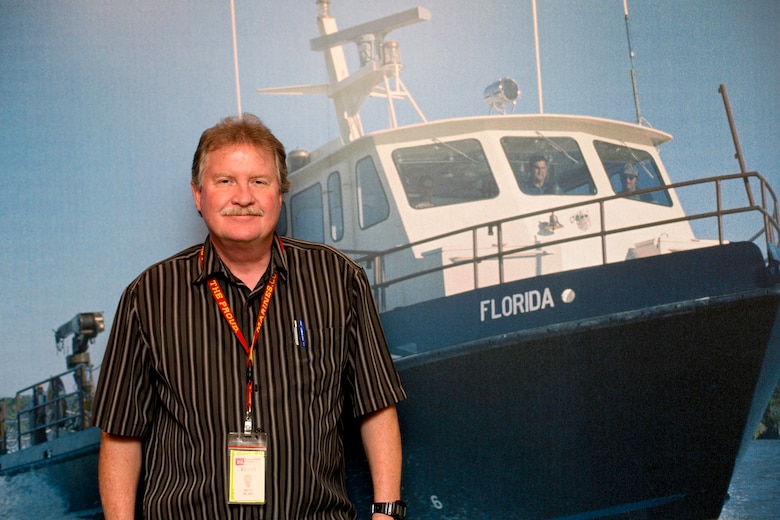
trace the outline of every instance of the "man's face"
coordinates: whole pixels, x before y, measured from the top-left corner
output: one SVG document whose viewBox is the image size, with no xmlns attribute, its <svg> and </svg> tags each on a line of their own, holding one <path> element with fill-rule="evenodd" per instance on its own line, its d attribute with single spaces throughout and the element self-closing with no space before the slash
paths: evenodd
<svg viewBox="0 0 780 520">
<path fill-rule="evenodd" d="M 531 167 L 532 171 L 532 179 L 535 186 L 540 187 L 543 185 L 547 174 L 547 165 L 545 161 L 538 161 L 533 163 Z"/>
<path fill-rule="evenodd" d="M 269 247 L 281 211 L 282 197 L 273 153 L 248 144 L 235 144 L 210 152 L 205 161 L 200 189 L 192 183 L 192 191 L 195 204 L 205 223 L 218 250 L 228 250 L 232 247 L 252 245 Z"/>
<path fill-rule="evenodd" d="M 637 182 L 638 176 L 631 174 L 621 174 L 621 178 L 623 185 L 623 191 L 637 191 Z"/>
</svg>

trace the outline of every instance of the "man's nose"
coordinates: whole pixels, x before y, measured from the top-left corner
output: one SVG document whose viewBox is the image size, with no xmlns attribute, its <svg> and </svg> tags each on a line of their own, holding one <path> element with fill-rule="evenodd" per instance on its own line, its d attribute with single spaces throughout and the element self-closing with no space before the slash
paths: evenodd
<svg viewBox="0 0 780 520">
<path fill-rule="evenodd" d="M 238 183 L 234 191 L 233 196 L 232 202 L 237 205 L 246 206 L 250 205 L 254 202 L 254 198 L 249 187 L 248 183 Z"/>
</svg>

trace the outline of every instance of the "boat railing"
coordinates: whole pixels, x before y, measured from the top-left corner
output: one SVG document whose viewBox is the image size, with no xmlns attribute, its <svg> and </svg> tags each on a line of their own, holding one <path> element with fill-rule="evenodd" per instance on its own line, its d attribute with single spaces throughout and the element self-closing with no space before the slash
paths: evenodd
<svg viewBox="0 0 780 520">
<path fill-rule="evenodd" d="M 608 263 L 608 244 L 610 237 L 638 230 L 683 222 L 693 225 L 707 222 L 708 236 L 699 238 L 708 238 L 722 244 L 733 240 L 727 235 L 726 224 L 727 219 L 748 214 L 757 215 L 759 220 L 750 237 L 742 236 L 737 239 L 755 242 L 764 239 L 758 246 L 769 255 L 770 245 L 775 245 L 780 234 L 778 219 L 778 198 L 768 182 L 758 172 L 747 172 L 686 181 L 633 192 L 632 197 L 659 191 L 673 190 L 682 198 L 687 192 L 698 205 L 703 200 L 708 201 L 707 209 L 670 218 L 658 219 L 625 226 L 611 227 L 607 225 L 611 202 L 629 197 L 624 193 L 553 207 L 471 226 L 377 252 L 367 251 L 346 251 L 373 273 L 372 289 L 380 311 L 387 310 L 387 291 L 395 285 L 425 276 L 468 265 L 472 265 L 474 289 L 495 284 L 494 280 L 480 284 L 479 265 L 487 261 L 493 261 L 497 264 L 499 284 L 505 282 L 504 263 L 511 256 L 540 249 L 538 242 L 517 247 L 505 247 L 502 235 L 507 225 L 525 219 L 551 215 L 585 206 L 598 206 L 599 228 L 576 236 L 554 239 L 549 237 L 543 242 L 544 247 L 589 240 L 599 240 L 601 244 L 601 264 Z M 389 276 L 385 266 L 392 255 L 404 253 L 460 235 L 471 233 L 471 253 L 467 258 L 455 259 L 448 263 Z M 487 253 L 479 253 L 478 237 L 485 232 L 496 239 L 496 247 Z M 754 197 L 753 188 L 758 190 L 760 197 Z"/>
<path fill-rule="evenodd" d="M 90 422 L 92 395 L 92 367 L 87 364 L 79 364 L 71 369 L 25 388 L 17 392 L 14 400 L 6 400 L 0 412 L 0 454 L 17 451 L 55 439 L 74 431 L 82 430 L 88 427 Z M 73 376 L 73 383 L 66 385 L 69 376 Z M 9 405 L 14 409 L 8 410 Z"/>
</svg>

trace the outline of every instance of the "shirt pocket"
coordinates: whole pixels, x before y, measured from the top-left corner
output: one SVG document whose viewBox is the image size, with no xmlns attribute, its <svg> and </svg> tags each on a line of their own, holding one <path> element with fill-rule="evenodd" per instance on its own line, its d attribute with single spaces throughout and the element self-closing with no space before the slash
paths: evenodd
<svg viewBox="0 0 780 520">
<path fill-rule="evenodd" d="M 327 327 L 309 327 L 304 329 L 302 335 L 293 338 L 291 347 L 295 353 L 296 378 L 300 392 L 317 396 L 331 393 L 339 389 L 345 365 L 345 360 L 341 328 Z"/>
</svg>

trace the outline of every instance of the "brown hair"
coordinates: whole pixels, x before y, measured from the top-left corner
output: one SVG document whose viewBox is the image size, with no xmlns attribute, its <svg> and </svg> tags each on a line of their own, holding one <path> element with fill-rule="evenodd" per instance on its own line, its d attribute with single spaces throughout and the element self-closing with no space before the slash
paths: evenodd
<svg viewBox="0 0 780 520">
<path fill-rule="evenodd" d="M 193 158 L 192 167 L 192 182 L 197 188 L 201 187 L 204 163 L 209 153 L 227 146 L 238 144 L 250 144 L 261 150 L 267 150 L 274 154 L 277 170 L 277 175 L 282 193 L 286 193 L 290 188 L 286 163 L 286 154 L 284 146 L 255 114 L 246 113 L 239 117 L 232 116 L 224 118 L 217 124 L 203 132 Z"/>
<path fill-rule="evenodd" d="M 537 155 L 533 155 L 529 160 L 528 162 L 530 167 L 533 168 L 534 165 L 539 162 L 544 162 L 546 166 L 547 164 L 548 166 L 548 161 L 546 157 L 542 155 L 538 154 Z"/>
</svg>

